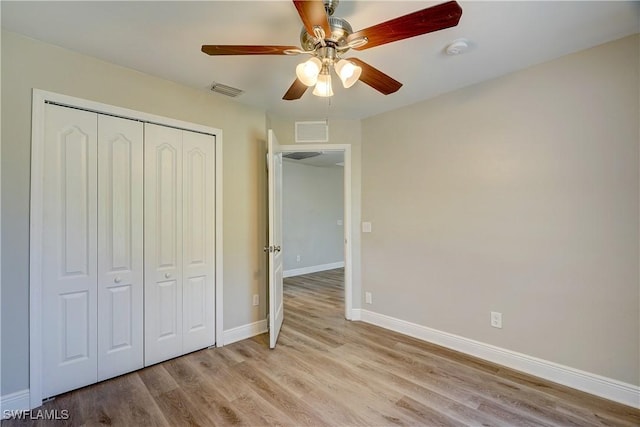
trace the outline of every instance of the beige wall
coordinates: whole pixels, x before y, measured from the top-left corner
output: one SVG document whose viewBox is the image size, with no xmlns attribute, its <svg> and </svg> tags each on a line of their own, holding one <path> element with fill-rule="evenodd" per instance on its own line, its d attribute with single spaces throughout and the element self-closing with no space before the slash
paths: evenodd
<svg viewBox="0 0 640 427">
<path fill-rule="evenodd" d="M 28 388 L 28 335 L 29 201 L 31 101 L 32 87 L 222 129 L 224 141 L 224 257 L 224 330 L 266 318 L 266 260 L 262 250 L 266 237 L 265 154 L 265 112 L 247 107 L 217 95 L 193 89 L 81 55 L 11 33 L 2 32 L 2 266 L 2 395 Z M 262 305 L 256 308 L 251 306 L 251 296 L 255 293 L 261 294 Z"/>
<path fill-rule="evenodd" d="M 317 167 L 285 159 L 283 163 L 283 206 L 282 210 L 283 222 L 283 256 L 284 272 L 297 269 L 336 263 L 344 261 L 344 226 L 337 224 L 337 220 L 344 218 L 344 168 L 336 166 L 330 167 Z"/>
<path fill-rule="evenodd" d="M 361 120 L 351 120 L 329 119 L 329 140 L 327 144 L 351 144 L 352 164 L 352 183 L 351 187 L 352 197 L 352 219 L 353 225 L 351 238 L 353 255 L 352 287 L 353 297 L 352 304 L 354 308 L 361 308 L 361 263 L 360 246 L 361 196 L 361 159 L 362 143 Z M 277 116 L 269 115 L 267 121 L 269 128 L 273 129 L 281 145 L 295 145 L 295 120 Z M 325 120 L 320 117 L 310 117 L 305 120 Z"/>
<path fill-rule="evenodd" d="M 636 385 L 640 384 L 639 193 L 639 38 L 633 36 L 445 95 L 429 101 L 363 120 L 362 183 L 363 220 L 373 222 L 373 232 L 362 236 L 363 291 L 372 291 L 374 304 L 365 309 Z M 503 330 L 489 326 L 489 311 L 503 312 Z"/>
</svg>

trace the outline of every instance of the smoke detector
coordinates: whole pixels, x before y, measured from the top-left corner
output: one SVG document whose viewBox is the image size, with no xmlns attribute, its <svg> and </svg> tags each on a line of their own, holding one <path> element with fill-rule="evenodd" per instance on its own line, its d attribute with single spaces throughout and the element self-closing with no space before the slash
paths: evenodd
<svg viewBox="0 0 640 427">
<path fill-rule="evenodd" d="M 457 39 L 449 44 L 445 49 L 445 52 L 449 55 L 453 56 L 458 55 L 465 52 L 469 47 L 469 42 L 465 39 Z"/>
</svg>

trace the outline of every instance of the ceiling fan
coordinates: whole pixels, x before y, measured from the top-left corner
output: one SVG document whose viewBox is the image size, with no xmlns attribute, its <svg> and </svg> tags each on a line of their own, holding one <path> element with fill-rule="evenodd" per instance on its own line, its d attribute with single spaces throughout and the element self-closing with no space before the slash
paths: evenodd
<svg viewBox="0 0 640 427">
<path fill-rule="evenodd" d="M 462 10 L 456 1 L 450 1 L 415 12 L 354 32 L 351 26 L 346 20 L 332 16 L 340 0 L 292 0 L 304 25 L 300 35 L 301 49 L 295 46 L 243 45 L 203 45 L 201 51 L 210 55 L 288 55 L 307 54 L 312 57 L 296 67 L 296 79 L 283 97 L 284 101 L 300 99 L 309 86 L 315 86 L 313 94 L 318 96 L 327 97 L 334 95 L 331 84 L 331 69 L 334 69 L 346 89 L 359 80 L 386 95 L 396 92 L 403 84 L 358 58 L 342 58 L 349 49 L 362 50 L 456 26 L 462 14 Z"/>
</svg>

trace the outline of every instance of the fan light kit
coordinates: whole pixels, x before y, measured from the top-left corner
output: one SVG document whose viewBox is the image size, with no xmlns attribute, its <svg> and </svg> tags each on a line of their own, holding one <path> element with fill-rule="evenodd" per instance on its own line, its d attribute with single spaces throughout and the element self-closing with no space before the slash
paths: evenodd
<svg viewBox="0 0 640 427">
<path fill-rule="evenodd" d="M 343 59 L 335 60 L 335 56 L 325 47 L 327 50 L 322 60 L 315 56 L 300 64 L 296 68 L 296 76 L 303 84 L 309 87 L 316 85 L 313 94 L 322 97 L 334 96 L 331 84 L 331 74 L 330 69 L 333 68 L 340 79 L 344 87 L 348 88 L 354 85 L 360 77 L 362 72 L 362 68 L 350 61 Z"/>
<path fill-rule="evenodd" d="M 297 65 L 295 72 L 297 78 L 285 94 L 283 100 L 295 100 L 301 98 L 309 86 L 315 86 L 312 94 L 322 97 L 333 97 L 332 78 L 332 69 L 339 78 L 345 88 L 349 88 L 359 80 L 385 95 L 396 92 L 403 85 L 374 67 L 356 58 L 342 58 L 349 49 L 362 50 L 456 26 L 462 14 L 462 10 L 456 1 L 450 1 L 412 13 L 354 32 L 346 20 L 332 16 L 340 0 L 292 0 L 304 25 L 300 35 L 301 49 L 293 46 L 202 45 L 202 51 L 212 56 L 223 55 L 289 55 L 308 54 L 311 58 Z"/>
</svg>

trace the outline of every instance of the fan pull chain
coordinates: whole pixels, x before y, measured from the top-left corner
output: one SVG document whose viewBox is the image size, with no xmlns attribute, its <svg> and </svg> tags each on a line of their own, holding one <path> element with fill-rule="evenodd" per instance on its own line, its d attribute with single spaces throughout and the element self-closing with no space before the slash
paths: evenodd
<svg viewBox="0 0 640 427">
<path fill-rule="evenodd" d="M 326 120 L 325 118 L 327 125 L 329 121 L 329 115 L 332 102 L 332 97 L 328 97 L 327 100 L 327 105 Z"/>
</svg>

